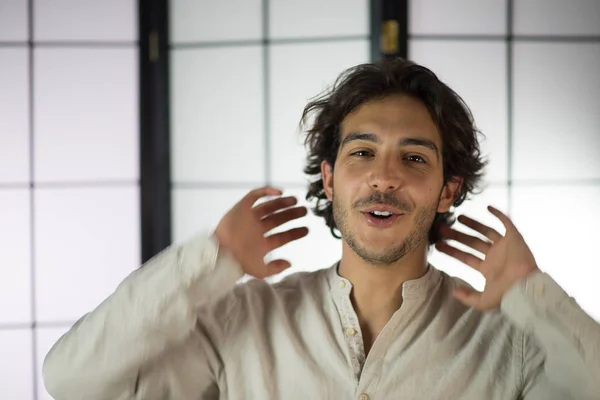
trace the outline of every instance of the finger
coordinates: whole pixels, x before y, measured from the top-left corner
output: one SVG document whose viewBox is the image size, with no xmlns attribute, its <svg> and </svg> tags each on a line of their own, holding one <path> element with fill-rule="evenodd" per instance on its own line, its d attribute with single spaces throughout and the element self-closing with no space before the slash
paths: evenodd
<svg viewBox="0 0 600 400">
<path fill-rule="evenodd" d="M 503 237 L 495 230 L 487 226 L 464 215 L 461 215 L 456 219 L 461 223 L 470 228 L 482 234 L 486 237 L 495 242 L 501 239 Z"/>
<path fill-rule="evenodd" d="M 301 218 L 307 215 L 308 211 L 307 208 L 302 206 L 303 207 L 296 207 L 292 208 L 273 214 L 269 215 L 262 220 L 263 227 L 265 232 L 267 232 L 273 229 L 290 221 Z"/>
<path fill-rule="evenodd" d="M 437 250 L 450 256 L 473 268 L 478 271 L 480 271 L 480 264 L 482 260 L 474 255 L 460 250 L 443 242 L 438 242 L 435 246 Z"/>
<path fill-rule="evenodd" d="M 515 226 L 508 216 L 507 216 L 503 213 L 497 209 L 491 206 L 488 206 L 488 210 L 502 222 L 504 226 L 507 230 L 512 229 L 516 230 Z"/>
<path fill-rule="evenodd" d="M 478 238 L 458 231 L 450 228 L 450 227 L 444 225 L 440 228 L 440 232 L 444 238 L 454 240 L 466 245 L 477 251 L 481 253 L 486 254 L 489 249 L 491 245 L 489 242 L 486 242 Z"/>
<path fill-rule="evenodd" d="M 268 251 L 271 251 L 275 249 L 283 246 L 286 244 L 304 237 L 308 234 L 308 228 L 304 227 L 294 228 L 283 232 L 270 235 L 266 237 L 268 246 Z"/>
<path fill-rule="evenodd" d="M 291 195 L 286 197 L 277 198 L 257 205 L 254 208 L 255 213 L 261 218 L 262 218 L 279 210 L 287 208 L 293 206 L 297 204 L 297 199 Z"/>
<path fill-rule="evenodd" d="M 481 308 L 482 298 L 482 293 L 466 288 L 457 288 L 453 290 L 453 294 L 459 301 L 468 306 L 479 309 Z"/>
<path fill-rule="evenodd" d="M 291 266 L 290 262 L 282 259 L 279 259 L 271 261 L 270 262 L 266 264 L 267 270 L 267 277 L 270 276 L 280 273 L 285 270 Z"/>
<path fill-rule="evenodd" d="M 255 189 L 247 193 L 241 201 L 251 206 L 258 200 L 263 197 L 268 196 L 279 196 L 282 194 L 282 190 L 270 186 L 266 186 L 261 188 Z"/>
</svg>

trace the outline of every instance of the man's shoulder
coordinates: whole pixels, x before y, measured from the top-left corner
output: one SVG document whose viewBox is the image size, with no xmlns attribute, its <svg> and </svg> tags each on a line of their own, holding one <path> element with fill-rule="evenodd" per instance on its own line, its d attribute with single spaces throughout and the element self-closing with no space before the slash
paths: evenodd
<svg viewBox="0 0 600 400">
<path fill-rule="evenodd" d="M 311 271 L 299 271 L 288 274 L 280 278 L 274 277 L 271 279 L 256 279 L 252 278 L 246 279 L 238 284 L 234 290 L 237 296 L 248 297 L 248 296 L 273 297 L 284 297 L 305 294 L 315 294 L 327 289 L 328 283 L 328 276 L 331 272 L 331 267 L 319 269 Z"/>
<path fill-rule="evenodd" d="M 502 313 L 500 309 L 486 311 L 482 311 L 466 305 L 457 299 L 452 293 L 455 288 L 466 288 L 472 290 L 477 290 L 476 287 L 465 280 L 440 271 L 443 277 L 443 286 L 444 296 L 443 303 L 448 315 L 453 316 L 456 328 L 463 328 L 487 336 L 491 335 L 496 337 L 506 335 L 510 337 L 521 334 L 520 330 L 511 322 L 509 318 Z"/>
<path fill-rule="evenodd" d="M 202 310 L 202 318 L 211 324 L 213 330 L 218 331 L 220 336 L 225 339 L 231 332 L 250 325 L 267 326 L 269 321 L 280 319 L 291 319 L 300 310 L 307 312 L 321 310 L 328 300 L 326 295 L 328 286 L 328 268 L 305 272 L 296 272 L 285 276 L 277 281 L 251 278 L 244 278 L 235 286 L 233 290 L 222 298 L 211 307 Z"/>
</svg>

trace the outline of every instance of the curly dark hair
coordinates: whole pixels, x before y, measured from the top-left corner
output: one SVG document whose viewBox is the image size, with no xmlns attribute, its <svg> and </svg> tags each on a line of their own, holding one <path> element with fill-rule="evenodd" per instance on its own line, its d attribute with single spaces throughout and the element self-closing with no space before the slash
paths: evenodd
<svg viewBox="0 0 600 400">
<path fill-rule="evenodd" d="M 476 127 L 470 110 L 461 97 L 445 84 L 430 70 L 413 62 L 398 58 L 381 60 L 374 63 L 362 64 L 348 69 L 339 76 L 332 87 L 310 101 L 303 111 L 301 125 L 306 127 L 310 118 L 314 117 L 312 125 L 304 129 L 307 133 L 305 144 L 308 149 L 307 164 L 303 171 L 311 177 L 306 199 L 310 201 L 316 199 L 316 205 L 312 208 L 315 214 L 324 218 L 334 237 L 340 238 L 333 216 L 332 205 L 325 194 L 321 172 L 321 164 L 324 159 L 333 169 L 340 144 L 340 127 L 344 118 L 366 102 L 381 99 L 393 94 L 405 94 L 421 101 L 427 108 L 441 135 L 444 180 L 445 184 L 455 177 L 463 178 L 462 184 L 453 205 L 458 206 L 464 202 L 468 195 L 474 193 L 480 182 L 486 162 L 481 155 L 477 135 L 481 134 Z M 454 221 L 451 211 L 444 213 L 437 213 L 427 239 L 430 245 L 440 240 L 439 227 L 443 224 L 451 225 Z"/>
</svg>

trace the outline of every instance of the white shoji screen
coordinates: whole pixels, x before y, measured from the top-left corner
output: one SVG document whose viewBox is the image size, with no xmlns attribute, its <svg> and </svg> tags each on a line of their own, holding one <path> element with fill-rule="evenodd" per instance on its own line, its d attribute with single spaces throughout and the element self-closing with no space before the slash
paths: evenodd
<svg viewBox="0 0 600 400">
<path fill-rule="evenodd" d="M 497 227 L 502 227 L 485 208 L 490 203 L 508 212 L 530 245 L 542 269 L 548 272 L 596 319 L 600 319 L 600 296 L 597 289 L 600 272 L 595 248 L 598 237 L 596 228 L 600 223 L 600 99 L 600 0 L 559 1 L 535 0 L 515 0 L 511 2 L 492 0 L 458 0 L 450 2 L 431 0 L 414 0 L 409 2 L 409 57 L 433 70 L 462 96 L 473 111 L 476 122 L 487 137 L 482 146 L 490 161 L 484 192 L 463 205 L 457 212 L 472 215 Z M 479 288 L 483 285 L 483 278 L 448 257 L 433 251 L 432 262 L 437 267 L 467 280 Z"/>
<path fill-rule="evenodd" d="M 174 241 L 181 241 L 202 230 L 212 229 L 226 211 L 250 189 L 271 183 L 298 197 L 303 203 L 306 190 L 306 178 L 303 174 L 305 152 L 302 142 L 303 138 L 297 128 L 303 108 L 310 98 L 319 94 L 346 68 L 369 60 L 369 2 L 365 0 L 319 0 L 301 1 L 283 0 L 191 1 L 175 0 L 171 2 L 171 108 L 173 211 Z M 341 243 L 331 236 L 322 219 L 310 215 L 307 222 L 311 231 L 309 237 L 281 249 L 277 255 L 289 259 L 293 266 L 289 271 L 313 270 L 328 266 L 337 260 L 341 253 Z"/>
<path fill-rule="evenodd" d="M 0 170 L 0 238 L 2 259 L 0 273 L 0 397 L 21 400 L 50 399 L 42 386 L 40 370 L 43 359 L 52 344 L 81 316 L 92 309 L 113 291 L 119 282 L 140 264 L 138 141 L 138 56 L 136 2 L 128 0 L 83 1 L 71 0 L 0 0 Z"/>
</svg>

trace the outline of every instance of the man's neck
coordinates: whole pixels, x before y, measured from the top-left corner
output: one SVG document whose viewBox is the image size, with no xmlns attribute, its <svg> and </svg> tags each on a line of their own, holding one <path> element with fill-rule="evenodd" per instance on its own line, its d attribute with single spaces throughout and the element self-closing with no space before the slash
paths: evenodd
<svg viewBox="0 0 600 400">
<path fill-rule="evenodd" d="M 374 265 L 362 259 L 344 243 L 343 248 L 343 253 L 338 273 L 352 283 L 353 289 L 351 295 L 351 299 L 357 314 L 363 335 L 366 350 L 368 350 L 384 326 L 390 319 L 394 313 L 402 304 L 402 286 L 404 282 L 419 278 L 427 272 L 427 243 L 425 242 L 415 250 L 407 254 L 394 264 L 386 265 Z"/>
</svg>

